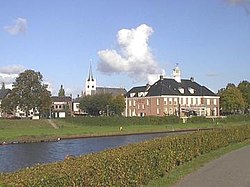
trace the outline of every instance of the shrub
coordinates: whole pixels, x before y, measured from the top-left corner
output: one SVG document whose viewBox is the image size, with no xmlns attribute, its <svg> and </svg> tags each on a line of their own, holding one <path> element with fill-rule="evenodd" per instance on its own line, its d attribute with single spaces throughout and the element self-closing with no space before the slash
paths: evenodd
<svg viewBox="0 0 250 187">
<path fill-rule="evenodd" d="M 160 138 L 105 151 L 76 158 L 71 158 L 64 161 L 51 164 L 37 166 L 9 174 L 0 174 L 0 181 L 4 184 L 12 186 L 99 186 L 140 186 L 148 183 L 152 179 L 158 178 L 175 167 L 189 161 L 198 156 L 216 149 L 222 147 L 226 146 L 232 143 L 240 142 L 250 138 L 250 125 L 243 125 L 241 126 L 211 130 L 209 131 L 200 131 L 193 133 L 176 136 L 172 136 L 164 138 Z"/>
</svg>

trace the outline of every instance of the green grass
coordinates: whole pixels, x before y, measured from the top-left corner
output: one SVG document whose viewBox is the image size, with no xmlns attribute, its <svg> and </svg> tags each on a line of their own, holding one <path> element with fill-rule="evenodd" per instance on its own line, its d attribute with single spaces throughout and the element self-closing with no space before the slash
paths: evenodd
<svg viewBox="0 0 250 187">
<path fill-rule="evenodd" d="M 224 155 L 228 153 L 241 148 L 245 146 L 250 146 L 250 140 L 246 140 L 246 141 L 239 143 L 230 145 L 203 155 L 200 156 L 196 158 L 191 161 L 179 166 L 163 176 L 164 177 L 154 180 L 150 181 L 150 183 L 145 187 L 165 187 L 172 186 L 175 184 L 187 175 L 197 170 L 202 167 L 207 163 Z"/>
<path fill-rule="evenodd" d="M 114 118 L 100 117 L 98 118 L 81 118 L 57 119 L 52 121 L 60 127 L 59 129 L 55 129 L 51 126 L 47 120 L 0 120 L 0 142 L 27 141 L 51 140 L 59 138 L 81 137 L 92 136 L 104 136 L 109 135 L 128 134 L 139 133 L 160 132 L 176 130 L 185 129 L 208 128 L 221 127 L 226 124 L 218 123 L 220 124 L 213 123 L 187 124 L 169 124 L 169 122 L 164 121 L 160 118 L 130 118 L 118 117 Z M 248 122 L 240 122 L 236 123 L 229 123 L 225 125 L 232 126 L 244 124 Z M 122 131 L 118 128 L 121 126 L 123 127 Z"/>
</svg>

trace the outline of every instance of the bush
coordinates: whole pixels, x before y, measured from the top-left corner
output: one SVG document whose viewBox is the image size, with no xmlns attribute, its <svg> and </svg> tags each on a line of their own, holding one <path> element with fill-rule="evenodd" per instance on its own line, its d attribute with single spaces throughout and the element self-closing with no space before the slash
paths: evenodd
<svg viewBox="0 0 250 187">
<path fill-rule="evenodd" d="M 209 131 L 199 131 L 195 133 L 181 135 L 163 138 L 159 138 L 152 140 L 105 151 L 76 158 L 70 158 L 62 162 L 38 166 L 20 171 L 10 174 L 4 174 L 0 175 L 0 181 L 4 184 L 12 186 L 96 186 L 140 186 L 146 184 L 152 179 L 160 177 L 173 168 L 186 162 L 187 162 L 200 155 L 230 144 L 243 141 L 250 138 L 250 125 L 242 125 L 242 126 L 218 129 L 216 129 Z"/>
</svg>

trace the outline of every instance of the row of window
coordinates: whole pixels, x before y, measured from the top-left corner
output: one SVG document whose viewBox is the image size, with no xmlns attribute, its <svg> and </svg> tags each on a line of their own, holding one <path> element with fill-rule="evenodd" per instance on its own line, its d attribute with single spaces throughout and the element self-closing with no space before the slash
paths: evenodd
<svg viewBox="0 0 250 187">
<path fill-rule="evenodd" d="M 217 105 L 217 99 L 214 98 L 202 100 L 201 98 L 191 98 L 189 97 L 185 98 L 181 97 L 183 98 L 164 98 L 163 103 L 164 101 L 164 105 L 179 105 L 177 104 L 184 105 L 199 105 L 203 104 L 210 105 Z M 145 100 L 129 100 L 128 103 L 129 106 L 136 106 L 136 103 L 138 103 L 138 108 L 140 103 L 143 103 L 145 102 Z M 156 105 L 160 105 L 160 98 L 157 98 L 156 101 Z M 150 100 L 146 98 L 146 105 L 149 106 L 150 102 Z M 144 107 L 145 107 L 144 104 L 141 105 Z"/>
<path fill-rule="evenodd" d="M 52 108 L 55 109 L 65 109 L 66 107 L 66 105 L 53 105 Z"/>
</svg>

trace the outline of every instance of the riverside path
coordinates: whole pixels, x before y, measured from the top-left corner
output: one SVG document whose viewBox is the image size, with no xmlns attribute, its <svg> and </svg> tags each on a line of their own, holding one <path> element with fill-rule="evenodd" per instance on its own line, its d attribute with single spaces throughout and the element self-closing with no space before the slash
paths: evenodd
<svg viewBox="0 0 250 187">
<path fill-rule="evenodd" d="M 250 187 L 250 145 L 229 153 L 217 159 L 210 162 L 195 172 L 188 175 L 178 182 L 174 187 Z"/>
</svg>

